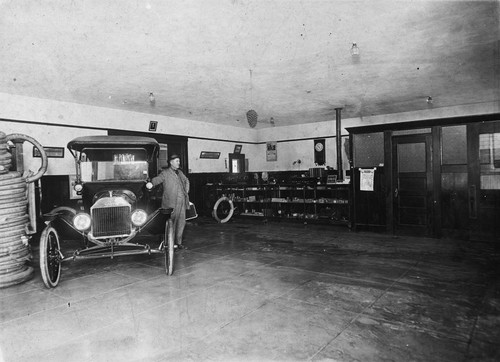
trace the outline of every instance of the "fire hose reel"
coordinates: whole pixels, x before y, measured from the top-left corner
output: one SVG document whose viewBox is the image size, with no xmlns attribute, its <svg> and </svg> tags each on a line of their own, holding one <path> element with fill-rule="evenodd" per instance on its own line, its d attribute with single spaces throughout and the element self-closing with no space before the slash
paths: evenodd
<svg viewBox="0 0 500 362">
<path fill-rule="evenodd" d="M 31 251 L 28 244 L 30 231 L 36 230 L 36 218 L 34 196 L 34 182 L 41 178 L 47 169 L 48 161 L 46 154 L 42 146 L 34 138 L 21 134 L 15 134 L 7 135 L 0 131 L 0 288 L 22 283 L 33 276 L 33 268 L 25 263 L 31 259 Z M 24 165 L 17 163 L 18 171 L 10 171 L 13 163 L 9 142 L 15 144 L 21 144 L 26 141 L 31 143 L 40 151 L 41 159 L 41 165 L 37 173 L 24 172 Z"/>
</svg>

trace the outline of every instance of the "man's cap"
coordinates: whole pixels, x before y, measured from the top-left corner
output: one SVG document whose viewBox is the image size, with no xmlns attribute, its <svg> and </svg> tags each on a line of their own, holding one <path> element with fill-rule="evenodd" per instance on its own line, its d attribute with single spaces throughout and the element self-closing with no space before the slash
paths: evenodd
<svg viewBox="0 0 500 362">
<path fill-rule="evenodd" d="M 180 156 L 176 154 L 172 154 L 171 156 L 170 154 L 169 161 L 176 159 L 177 158 L 181 159 L 180 158 Z"/>
</svg>

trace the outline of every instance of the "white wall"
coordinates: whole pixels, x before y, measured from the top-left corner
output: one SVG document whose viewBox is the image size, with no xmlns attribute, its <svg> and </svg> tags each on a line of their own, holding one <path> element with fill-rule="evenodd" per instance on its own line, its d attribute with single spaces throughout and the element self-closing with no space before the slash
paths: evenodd
<svg viewBox="0 0 500 362">
<path fill-rule="evenodd" d="M 479 115 L 500 113 L 500 102 L 485 102 L 483 103 L 451 107 L 435 108 L 418 111 L 357 118 L 341 119 L 341 123 L 342 135 L 348 135 L 346 128 L 371 125 L 404 122 L 410 122 L 424 120 Z M 309 124 L 297 125 L 259 129 L 256 139 L 261 142 L 287 140 L 306 138 L 322 138 L 336 136 L 336 121 L 333 119 L 328 121 Z"/>
<path fill-rule="evenodd" d="M 0 131 L 7 133 L 23 133 L 33 137 L 45 146 L 64 147 L 74 137 L 86 135 L 105 134 L 107 129 L 122 129 L 141 132 L 148 132 L 150 120 L 158 121 L 157 133 L 188 136 L 189 166 L 192 172 L 227 172 L 226 160 L 229 153 L 233 152 L 235 143 L 243 144 L 242 152 L 248 160 L 249 172 L 307 170 L 314 165 L 313 138 L 326 138 L 326 165 L 336 168 L 336 133 L 335 120 L 310 124 L 255 129 L 219 125 L 168 117 L 89 106 L 0 93 L 0 118 L 32 122 L 30 123 L 0 121 Z M 346 127 L 399 122 L 407 122 L 430 119 L 496 113 L 500 112 L 500 104 L 496 102 L 486 102 L 479 104 L 454 107 L 430 109 L 422 111 L 342 120 L 342 135 L 347 136 Z M 66 149 L 64 159 L 50 159 L 47 175 L 75 173 L 73 163 Z M 270 141 L 277 141 L 278 161 L 270 162 L 266 161 L 266 143 Z M 211 151 L 222 152 L 219 160 L 199 159 L 200 151 Z M 31 169 L 38 168 L 37 160 L 31 161 L 31 146 L 26 146 L 25 151 L 25 158 Z M 348 167 L 347 160 L 344 160 L 344 170 Z M 299 158 L 301 163 L 292 165 Z M 69 126 L 88 128 L 74 128 Z"/>
<path fill-rule="evenodd" d="M 194 139 L 188 139 L 189 164 L 190 172 L 202 173 L 207 172 L 229 172 L 229 165 L 228 154 L 233 153 L 235 144 L 242 144 L 242 151 L 246 156 L 248 158 L 247 152 L 254 153 L 250 151 L 256 145 L 252 144 L 248 144 L 232 142 L 218 141 Z M 221 152 L 219 159 L 201 159 L 199 158 L 201 151 Z"/>
<path fill-rule="evenodd" d="M 276 146 L 277 152 L 277 161 L 267 161 L 266 156 L 266 144 L 260 144 L 251 149 L 256 150 L 252 155 L 250 171 L 306 171 L 313 167 L 318 167 L 314 162 L 314 139 L 278 142 Z M 337 169 L 336 137 L 325 138 L 325 153 L 326 165 L 327 166 Z M 346 155 L 343 150 L 343 169 L 346 169 L 350 166 Z M 347 137 L 342 137 L 342 142 L 346 141 Z M 319 136 L 316 138 L 324 138 Z"/>
<path fill-rule="evenodd" d="M 142 132 L 148 132 L 150 121 L 158 121 L 157 133 L 205 138 L 234 140 L 240 142 L 255 142 L 257 132 L 243 128 L 217 125 L 175 118 L 82 105 L 0 93 L 0 118 L 27 122 L 31 123 L 0 121 L 0 130 L 6 134 L 21 133 L 33 137 L 45 147 L 65 147 L 68 142 L 74 138 L 79 136 L 101 134 L 107 134 L 107 129 L 118 129 Z M 224 172 L 224 157 L 227 158 L 227 153 L 233 151 L 235 142 L 222 143 L 215 141 L 203 141 L 199 139 L 194 139 L 189 142 L 189 147 L 193 147 L 193 151 L 189 151 L 189 165 L 193 172 Z M 46 175 L 69 174 L 74 174 L 74 165 L 69 151 L 65 150 L 65 159 L 50 158 Z M 199 151 L 219 148 L 225 146 L 218 163 L 211 160 L 199 160 Z M 39 167 L 39 160 L 32 160 L 32 146 L 25 144 L 24 152 L 26 168 L 33 169 Z"/>
<path fill-rule="evenodd" d="M 56 101 L 0 93 L 0 118 L 58 125 L 72 125 L 81 127 L 111 129 L 123 129 L 141 132 L 149 132 L 149 121 L 158 121 L 157 133 L 219 139 L 223 138 L 241 141 L 256 142 L 257 132 L 249 132 L 245 128 L 220 125 L 182 119 L 113 109 Z"/>
<path fill-rule="evenodd" d="M 314 139 L 304 140 L 277 142 L 277 161 L 267 161 L 266 156 L 266 143 L 252 144 L 242 144 L 242 152 L 248 160 L 248 172 L 275 171 L 306 171 L 312 167 L 317 167 L 314 163 Z M 190 139 L 188 144 L 189 152 L 189 167 L 192 172 L 200 173 L 207 172 L 228 172 L 228 154 L 234 151 L 235 142 L 214 141 L 194 139 Z M 325 138 L 325 147 L 326 165 L 335 168 L 337 167 L 336 150 L 336 137 Z M 210 151 L 221 152 L 220 158 L 216 160 L 208 159 L 199 159 L 200 151 Z M 344 154 L 343 170 L 347 169 L 349 165 L 346 155 Z M 347 136 L 342 139 L 345 142 Z M 294 162 L 298 160 L 302 162 Z"/>
<path fill-rule="evenodd" d="M 69 140 L 77 137 L 82 136 L 82 129 L 77 128 L 59 127 L 54 127 L 35 124 L 19 123 L 0 121 L 0 130 L 6 134 L 11 134 L 18 133 L 30 136 L 40 143 L 43 147 L 60 147 L 64 148 L 64 158 L 48 158 L 48 170 L 44 175 L 57 175 L 76 174 L 75 165 L 73 157 L 66 147 Z M 33 158 L 33 146 L 28 142 L 24 142 L 23 147 L 24 161 L 26 170 L 30 169 L 35 172 L 40 168 L 40 158 Z M 104 131 L 92 130 L 84 130 L 85 135 L 101 135 L 108 133 Z"/>
<path fill-rule="evenodd" d="M 313 138 L 326 138 L 326 165 L 336 168 L 336 120 L 309 124 L 259 129 L 257 139 L 261 142 L 279 141 L 277 144 L 278 162 L 265 162 L 265 144 L 261 144 L 255 149 L 255 153 L 247 156 L 252 157 L 253 171 L 273 171 L 298 170 L 297 164 L 293 166 L 293 161 L 301 159 L 300 171 L 314 166 Z M 445 118 L 491 114 L 500 112 L 500 102 L 485 102 L 484 103 L 451 107 L 435 108 L 418 111 L 359 118 L 341 119 L 341 125 L 343 140 L 348 134 L 345 128 L 371 125 Z M 346 154 L 343 158 L 343 170 L 348 169 L 349 165 Z M 307 140 L 293 141 L 297 139 L 305 139 Z"/>
</svg>

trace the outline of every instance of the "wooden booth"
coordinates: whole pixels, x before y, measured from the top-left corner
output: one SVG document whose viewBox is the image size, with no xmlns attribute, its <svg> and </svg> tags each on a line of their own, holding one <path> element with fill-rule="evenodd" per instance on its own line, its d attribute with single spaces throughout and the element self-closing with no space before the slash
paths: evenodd
<svg viewBox="0 0 500 362">
<path fill-rule="evenodd" d="M 348 128 L 352 150 L 352 225 L 357 230 L 381 230 L 399 235 L 415 235 L 433 237 L 455 237 L 473 240 L 500 241 L 500 114 L 493 115 L 453 118 Z"/>
</svg>

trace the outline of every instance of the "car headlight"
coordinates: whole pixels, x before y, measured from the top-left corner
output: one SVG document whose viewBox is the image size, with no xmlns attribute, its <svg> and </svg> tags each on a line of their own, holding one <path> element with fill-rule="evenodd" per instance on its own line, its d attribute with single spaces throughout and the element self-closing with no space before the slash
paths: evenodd
<svg viewBox="0 0 500 362">
<path fill-rule="evenodd" d="M 152 182 L 148 181 L 145 186 L 147 190 L 152 190 L 154 185 L 153 184 Z"/>
<path fill-rule="evenodd" d="M 73 224 L 77 230 L 81 231 L 85 230 L 89 228 L 91 224 L 91 219 L 89 214 L 83 213 L 81 213 L 76 215 L 73 219 Z"/>
<path fill-rule="evenodd" d="M 73 189 L 74 187 L 75 192 L 80 193 L 82 191 L 83 187 L 84 186 L 80 183 L 75 183 Z"/>
<path fill-rule="evenodd" d="M 134 226 L 143 226 L 147 219 L 147 214 L 144 210 L 138 209 L 131 214 L 131 221 Z"/>
</svg>

